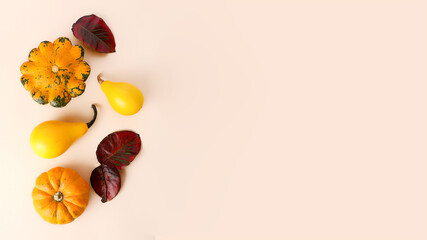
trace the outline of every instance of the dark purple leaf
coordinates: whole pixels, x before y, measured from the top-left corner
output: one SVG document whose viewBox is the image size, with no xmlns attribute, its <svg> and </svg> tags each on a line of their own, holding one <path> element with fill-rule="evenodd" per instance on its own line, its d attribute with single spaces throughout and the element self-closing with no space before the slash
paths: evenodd
<svg viewBox="0 0 427 240">
<path fill-rule="evenodd" d="M 139 134 L 135 133 L 131 131 L 118 131 L 110 134 L 102 140 L 98 146 L 96 153 L 98 160 L 101 164 L 107 164 L 111 166 L 115 166 L 119 170 L 128 165 L 133 161 L 136 156 L 140 151 L 141 147 L 141 140 Z"/>
<path fill-rule="evenodd" d="M 103 19 L 93 14 L 91 15 L 84 16 L 77 20 L 77 22 L 73 24 L 72 29 L 74 36 L 78 39 L 82 41 L 86 45 L 91 47 L 98 52 L 107 53 L 115 52 L 115 42 L 114 37 L 110 29 L 106 24 Z"/>
<path fill-rule="evenodd" d="M 107 164 L 102 164 L 96 168 L 92 171 L 90 179 L 92 187 L 97 194 L 103 199 L 100 200 L 104 203 L 111 200 L 117 195 L 120 190 L 121 186 L 121 178 L 119 172 L 115 167 L 106 165 Z"/>
</svg>

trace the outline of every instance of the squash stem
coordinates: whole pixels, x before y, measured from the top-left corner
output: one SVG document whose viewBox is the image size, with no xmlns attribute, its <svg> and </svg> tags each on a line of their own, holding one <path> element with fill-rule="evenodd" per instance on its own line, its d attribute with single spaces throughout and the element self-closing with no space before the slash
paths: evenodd
<svg viewBox="0 0 427 240">
<path fill-rule="evenodd" d="M 57 192 L 53 195 L 53 199 L 57 202 L 62 202 L 63 200 L 63 193 L 59 191 Z"/>
<path fill-rule="evenodd" d="M 102 74 L 101 72 L 97 77 L 99 84 L 101 84 L 105 81 L 101 78 L 101 74 Z"/>
<path fill-rule="evenodd" d="M 88 121 L 87 125 L 89 129 L 93 124 L 95 121 L 97 117 L 97 109 L 95 105 L 93 104 L 92 103 L 92 108 L 94 112 L 94 114 L 93 118 L 89 123 Z"/>
</svg>

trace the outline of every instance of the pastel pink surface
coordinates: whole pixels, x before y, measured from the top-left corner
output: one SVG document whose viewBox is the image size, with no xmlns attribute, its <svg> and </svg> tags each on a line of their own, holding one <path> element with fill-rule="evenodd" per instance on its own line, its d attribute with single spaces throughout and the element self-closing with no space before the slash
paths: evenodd
<svg viewBox="0 0 427 240">
<path fill-rule="evenodd" d="M 17 1 L 0 2 L 1 50 L 0 64 L 2 91 L 0 95 L 1 110 L 0 167 L 0 239 L 157 239 L 215 240 L 220 239 L 377 240 L 427 240 L 427 30 L 427 3 L 422 1 L 340 1 L 330 0 L 274 1 L 213 0 L 151 1 L 81 1 Z M 96 151 L 99 142 L 110 133 L 118 130 L 130 130 L 141 134 L 143 149 L 130 165 L 121 171 L 122 188 L 114 199 L 105 204 L 92 190 L 89 204 L 82 216 L 72 223 L 64 226 L 51 225 L 43 221 L 32 207 L 31 193 L 36 176 L 56 166 L 72 168 L 89 182 L 91 171 L 97 166 Z M 115 35 L 116 53 L 100 54 L 86 48 L 85 59 L 92 68 L 85 93 L 60 109 L 36 104 L 21 85 L 19 67 L 27 58 L 29 51 L 45 40 L 52 41 L 61 36 L 69 37 L 74 44 L 79 43 L 71 31 L 72 24 L 82 16 L 94 13 L 103 18 Z M 32 152 L 29 142 L 30 130 L 44 120 L 89 121 L 92 115 L 91 103 L 97 104 L 99 112 L 97 123 L 60 158 L 49 160 L 39 158 Z M 132 116 L 121 116 L 111 108 L 96 79 L 100 71 L 107 80 L 129 82 L 141 89 L 146 102 L 140 112 Z"/>
</svg>

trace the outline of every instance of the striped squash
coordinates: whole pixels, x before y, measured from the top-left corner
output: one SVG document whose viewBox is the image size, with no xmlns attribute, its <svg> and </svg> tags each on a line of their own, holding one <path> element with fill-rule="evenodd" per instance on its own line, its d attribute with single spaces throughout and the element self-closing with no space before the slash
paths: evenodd
<svg viewBox="0 0 427 240">
<path fill-rule="evenodd" d="M 61 36 L 52 43 L 48 41 L 41 42 L 37 48 L 32 49 L 28 58 L 30 60 L 22 64 L 20 69 L 22 74 L 21 82 L 25 89 L 30 92 L 33 99 L 38 103 L 43 105 L 49 103 L 54 107 L 65 107 L 71 100 L 71 99 L 80 95 L 84 92 L 86 86 L 85 82 L 90 73 L 90 67 L 87 62 L 83 61 L 84 53 L 83 47 L 78 45 L 73 45 L 69 39 Z"/>
</svg>

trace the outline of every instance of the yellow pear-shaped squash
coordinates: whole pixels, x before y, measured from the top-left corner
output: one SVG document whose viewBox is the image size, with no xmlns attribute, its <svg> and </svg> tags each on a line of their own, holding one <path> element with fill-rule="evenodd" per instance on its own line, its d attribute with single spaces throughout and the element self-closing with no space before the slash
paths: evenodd
<svg viewBox="0 0 427 240">
<path fill-rule="evenodd" d="M 140 90 L 135 86 L 129 83 L 123 82 L 113 82 L 101 79 L 99 74 L 98 76 L 98 80 L 101 86 L 102 91 L 105 93 L 110 104 L 115 111 L 123 115 L 132 115 L 137 113 L 141 109 L 144 102 L 144 98 Z"/>
<path fill-rule="evenodd" d="M 97 111 L 95 105 L 91 105 L 94 111 L 94 116 L 92 120 L 88 123 L 80 122 L 69 122 L 57 121 L 53 120 L 44 122 L 35 127 L 32 132 L 30 138 L 30 143 L 33 150 L 38 156 L 45 158 L 54 158 L 59 156 L 65 152 L 74 142 L 85 134 L 95 121 L 97 115 Z"/>
</svg>

